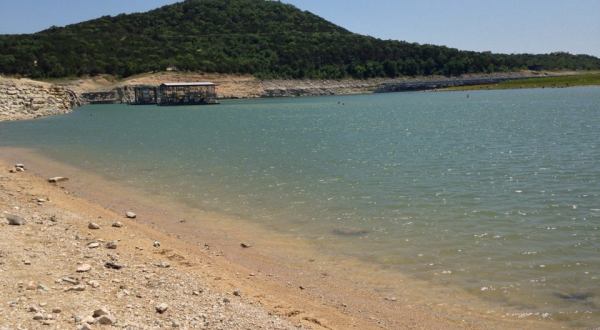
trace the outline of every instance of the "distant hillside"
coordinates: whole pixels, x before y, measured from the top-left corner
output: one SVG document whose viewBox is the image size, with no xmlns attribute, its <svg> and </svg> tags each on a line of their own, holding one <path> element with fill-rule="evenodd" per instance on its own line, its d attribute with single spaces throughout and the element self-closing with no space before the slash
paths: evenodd
<svg viewBox="0 0 600 330">
<path fill-rule="evenodd" d="M 144 72 L 161 71 L 173 66 L 181 70 L 244 74 L 253 74 L 259 77 L 304 78 L 343 78 L 394 77 L 404 75 L 455 74 L 512 71 L 524 69 L 563 70 L 600 69 L 600 59 L 591 56 L 556 53 L 544 55 L 510 55 L 462 51 L 446 47 L 377 39 L 352 33 L 313 14 L 279 2 L 259 0 L 189 0 L 143 13 L 105 17 L 61 28 L 55 27 L 31 35 L 0 35 L 0 73 L 17 74 L 33 77 L 59 77 L 81 75 L 109 74 L 127 76 Z"/>
</svg>

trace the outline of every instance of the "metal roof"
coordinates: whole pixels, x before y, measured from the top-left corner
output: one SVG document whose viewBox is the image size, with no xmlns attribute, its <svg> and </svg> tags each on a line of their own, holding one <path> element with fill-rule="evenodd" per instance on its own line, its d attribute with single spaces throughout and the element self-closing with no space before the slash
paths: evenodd
<svg viewBox="0 0 600 330">
<path fill-rule="evenodd" d="M 176 82 L 174 83 L 164 83 L 160 85 L 163 86 L 172 87 L 181 86 L 215 86 L 215 84 L 211 82 Z"/>
</svg>

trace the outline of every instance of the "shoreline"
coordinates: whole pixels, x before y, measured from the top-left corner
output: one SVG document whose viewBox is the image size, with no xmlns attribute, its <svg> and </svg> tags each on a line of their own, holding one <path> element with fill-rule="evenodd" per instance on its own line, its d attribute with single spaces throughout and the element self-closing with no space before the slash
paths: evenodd
<svg viewBox="0 0 600 330">
<path fill-rule="evenodd" d="M 528 88 L 553 88 L 600 85 L 600 72 L 536 72 L 524 71 L 492 74 L 470 74 L 457 77 L 434 76 L 387 78 L 375 78 L 364 80 L 349 79 L 335 80 L 287 80 L 283 79 L 261 80 L 251 76 L 242 76 L 219 74 L 164 72 L 137 75 L 123 79 L 104 75 L 95 77 L 57 79 L 45 81 L 38 81 L 22 78 L 0 77 L 0 121 L 24 120 L 71 112 L 79 106 L 86 104 L 129 103 L 133 98 L 133 85 L 157 85 L 166 81 L 180 82 L 185 81 L 211 81 L 217 84 L 218 100 L 318 96 L 337 96 L 412 91 L 461 91 Z M 538 86 L 532 81 L 551 81 Z M 475 84 L 482 81 L 489 82 L 483 85 Z M 559 85 L 552 82 L 558 79 Z"/>
<path fill-rule="evenodd" d="M 373 328 L 504 328 L 514 326 L 522 328 L 550 328 L 555 323 L 515 317 L 485 309 L 477 302 L 478 308 L 468 308 L 474 301 L 455 306 L 449 296 L 458 295 L 468 301 L 469 296 L 456 291 L 446 293 L 445 298 L 433 297 L 425 282 L 417 285 L 418 281 L 381 270 L 373 277 L 381 283 L 374 283 L 382 292 L 366 290 L 370 286 L 355 282 L 374 276 L 373 270 L 354 260 L 339 261 L 322 254 L 296 239 L 241 224 L 239 219 L 228 219 L 218 214 L 193 210 L 177 213 L 171 211 L 186 208 L 170 201 L 159 199 L 146 201 L 146 204 L 155 205 L 155 211 L 129 197 L 123 199 L 116 196 L 133 196 L 144 200 L 143 192 L 132 190 L 85 172 L 39 156 L 32 152 L 14 149 L 3 149 L 0 161 L 4 168 L 18 159 L 33 169 L 28 173 L 9 174 L 8 178 L 25 177 L 28 184 L 53 194 L 70 192 L 65 203 L 55 196 L 50 197 L 51 203 L 66 209 L 84 203 L 109 214 L 136 230 L 135 236 L 161 236 L 161 247 L 164 241 L 186 250 L 185 258 L 207 258 L 214 268 L 209 277 L 227 279 L 229 289 L 236 287 L 243 292 L 252 292 L 256 302 L 271 313 L 313 328 L 342 329 L 352 327 L 364 329 Z M 66 190 L 50 186 L 41 178 L 50 175 L 65 175 L 72 179 L 64 184 Z M 133 221 L 122 219 L 125 207 L 132 207 L 139 216 Z M 191 221 L 193 217 L 213 220 L 195 224 Z M 243 240 L 251 243 L 252 247 L 244 250 L 239 244 Z M 277 255 L 276 251 L 297 251 L 292 255 Z M 388 283 L 400 281 L 398 288 L 385 287 Z M 181 216 L 188 221 L 181 224 Z M 210 224 L 218 221 L 216 227 Z M 413 290 L 418 285 L 420 290 Z"/>
</svg>

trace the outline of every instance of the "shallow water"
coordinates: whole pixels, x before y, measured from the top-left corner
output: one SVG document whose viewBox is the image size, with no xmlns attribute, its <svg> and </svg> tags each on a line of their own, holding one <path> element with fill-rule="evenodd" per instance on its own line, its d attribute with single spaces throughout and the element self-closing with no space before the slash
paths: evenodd
<svg viewBox="0 0 600 330">
<path fill-rule="evenodd" d="M 549 89 L 438 93 L 409 93 L 332 97 L 227 101 L 217 106 L 171 107 L 110 105 L 86 106 L 68 115 L 22 122 L 0 123 L 0 146 L 35 148 L 47 156 L 203 209 L 230 214 L 309 240 L 327 254 L 352 257 L 436 283 L 456 286 L 498 305 L 552 319 L 570 320 L 574 326 L 592 326 L 600 323 L 600 241 L 600 88 L 593 88 Z"/>
</svg>

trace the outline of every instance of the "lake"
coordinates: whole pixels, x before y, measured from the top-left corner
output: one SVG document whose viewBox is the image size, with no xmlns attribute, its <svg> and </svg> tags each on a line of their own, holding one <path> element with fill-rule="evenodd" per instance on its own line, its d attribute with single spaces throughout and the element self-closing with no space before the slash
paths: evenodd
<svg viewBox="0 0 600 330">
<path fill-rule="evenodd" d="M 201 209 L 239 216 L 277 232 L 291 234 L 319 247 L 322 253 L 342 257 L 351 257 L 439 285 L 452 285 L 491 303 L 521 311 L 526 315 L 571 322 L 572 327 L 600 325 L 600 88 L 583 88 L 424 93 L 409 93 L 223 101 L 221 105 L 174 107 L 111 105 L 82 106 L 71 114 L 28 121 L 0 123 L 0 146 L 33 148 L 43 155 L 170 198 Z"/>
</svg>

